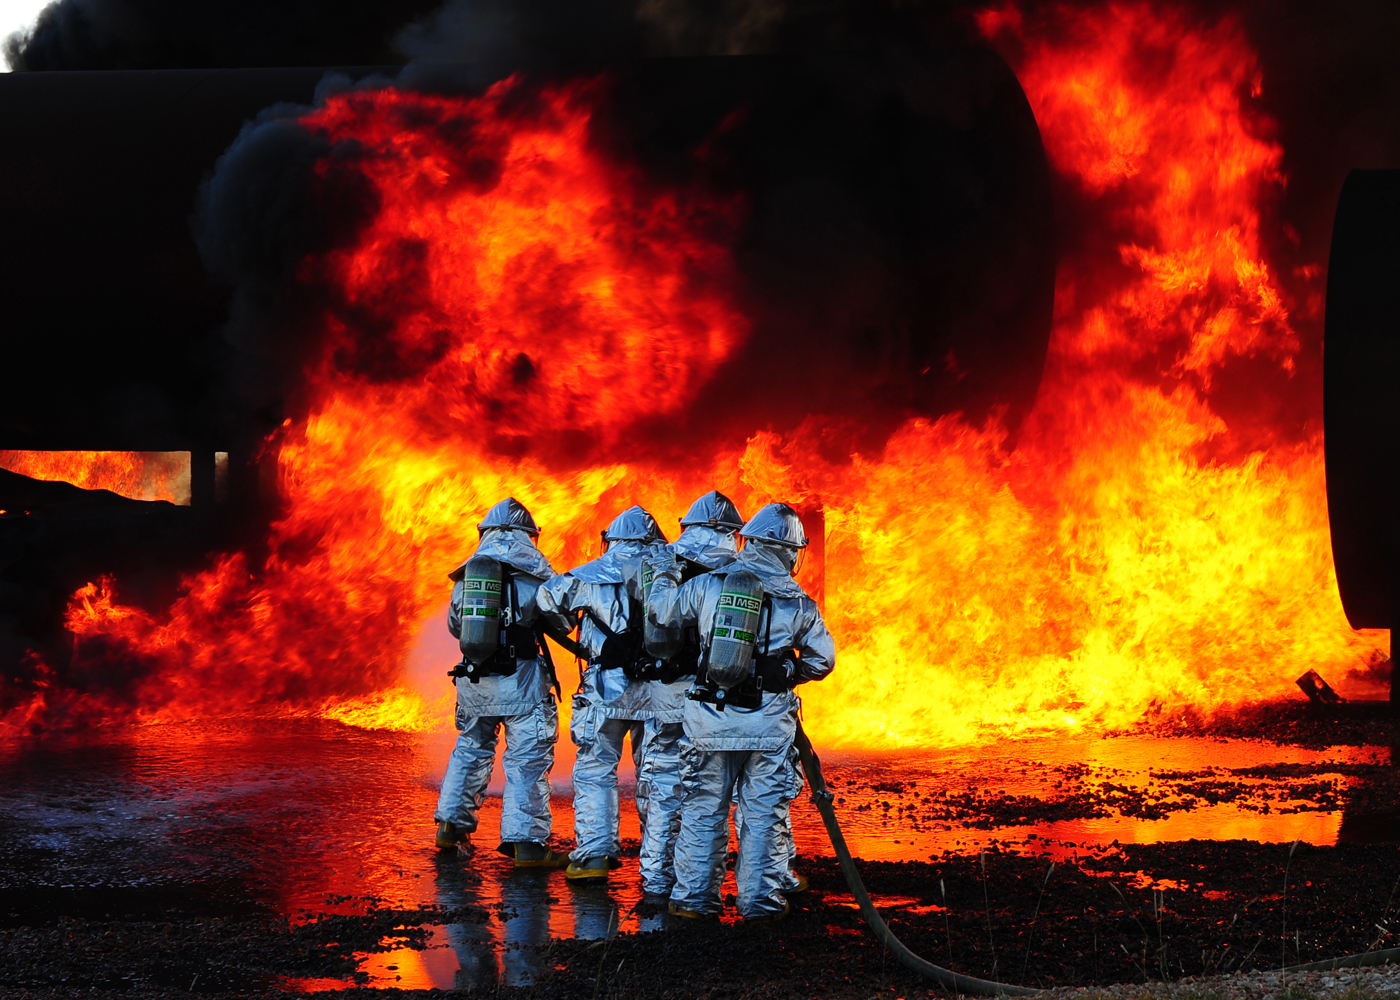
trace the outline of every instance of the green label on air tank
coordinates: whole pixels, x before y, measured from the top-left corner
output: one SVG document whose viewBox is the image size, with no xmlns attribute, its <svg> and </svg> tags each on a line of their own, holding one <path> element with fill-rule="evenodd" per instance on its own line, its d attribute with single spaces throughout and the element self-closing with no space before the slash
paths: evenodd
<svg viewBox="0 0 1400 1000">
<path fill-rule="evenodd" d="M 761 599 L 745 594 L 722 592 L 718 602 L 718 607 L 731 607 L 751 613 L 758 613 L 762 605 Z"/>
</svg>

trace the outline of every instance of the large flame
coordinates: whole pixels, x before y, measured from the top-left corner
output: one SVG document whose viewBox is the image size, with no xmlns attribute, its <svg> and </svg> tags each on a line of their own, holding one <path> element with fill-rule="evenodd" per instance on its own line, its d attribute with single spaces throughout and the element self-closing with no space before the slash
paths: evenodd
<svg viewBox="0 0 1400 1000">
<path fill-rule="evenodd" d="M 187 506 L 190 501 L 190 456 L 188 452 L 56 451 L 0 450 L 0 468 L 42 480 L 67 482 L 85 489 L 106 490 L 134 499 L 167 501 Z"/>
<path fill-rule="evenodd" d="M 1210 404 L 1213 378 L 1240 357 L 1289 373 L 1299 348 L 1285 288 L 1265 257 L 1260 210 L 1279 189 L 1281 152 L 1246 105 L 1262 85 L 1249 44 L 1232 23 L 1205 24 L 1145 2 L 1057 14 L 1034 29 L 1010 6 L 983 13 L 982 32 L 1011 51 L 1063 187 L 1096 222 L 1095 244 L 1115 247 L 1112 267 L 1090 248 L 1063 261 L 1051 355 L 1038 403 L 1012 448 L 1000 426 L 972 427 L 956 416 L 907 423 L 878 454 L 830 461 L 818 418 L 787 436 L 758 429 L 742 447 L 719 445 L 683 464 L 638 461 L 625 444 L 635 422 L 679 412 L 748 330 L 729 293 L 730 247 L 744 205 L 697 190 L 659 190 L 588 142 L 594 83 L 529 93 L 510 80 L 475 101 L 383 91 L 337 96 L 303 122 L 326 136 L 359 139 L 357 170 L 373 192 L 374 217 L 357 246 L 307 261 L 305 271 L 338 287 L 324 352 L 310 376 L 315 405 L 307 421 L 286 429 L 279 460 L 287 515 L 274 526 L 265 563 L 226 555 L 162 616 L 120 606 L 108 580 L 76 594 L 69 620 L 79 656 L 133 664 L 136 714 L 297 706 L 361 725 L 426 726 L 435 717 L 402 681 L 402 664 L 420 628 L 440 629 L 447 570 L 471 549 L 477 515 L 508 493 L 523 500 L 545 528 L 541 547 L 560 569 L 595 555 L 596 532 L 620 508 L 639 501 L 670 525 L 698 492 L 719 487 L 749 511 L 774 498 L 824 509 L 826 614 L 841 647 L 836 674 L 805 691 L 807 726 L 825 742 L 892 745 L 950 743 L 987 733 L 1125 725 L 1166 706 L 1210 707 L 1283 693 L 1307 667 L 1335 673 L 1361 664 L 1387 637 L 1348 629 L 1332 575 L 1319 436 L 1245 445 Z"/>
</svg>

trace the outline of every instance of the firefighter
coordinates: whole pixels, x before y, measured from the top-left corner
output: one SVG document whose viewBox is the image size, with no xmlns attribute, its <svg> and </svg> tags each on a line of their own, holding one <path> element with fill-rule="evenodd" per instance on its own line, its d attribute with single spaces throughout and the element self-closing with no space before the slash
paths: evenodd
<svg viewBox="0 0 1400 1000">
<path fill-rule="evenodd" d="M 651 684 L 636 673 L 643 656 L 642 631 L 643 604 L 629 593 L 628 580 L 639 577 L 641 561 L 648 549 L 666 541 L 651 514 L 635 505 L 617 516 L 603 533 L 604 553 L 598 558 L 553 578 L 538 590 L 537 601 L 543 612 L 574 619 L 581 614 L 580 643 L 588 658 L 572 703 L 571 736 L 578 750 L 573 774 L 576 846 L 565 875 L 572 882 L 602 881 L 618 866 L 620 856 L 618 773 L 624 739 L 630 737 L 633 758 L 639 777 L 642 772 L 644 725 L 651 717 Z M 645 840 L 647 787 L 639 779 L 635 801 Z"/>
<path fill-rule="evenodd" d="M 498 851 L 514 858 L 515 867 L 560 868 L 568 857 L 547 847 L 552 830 L 549 775 L 553 764 L 558 725 L 557 705 L 551 687 L 558 687 L 542 634 L 543 622 L 536 603 L 536 590 L 555 573 L 535 543 L 540 532 L 528 510 L 512 497 L 494 505 L 478 525 L 479 544 L 473 556 L 448 575 L 454 582 L 448 621 L 449 629 L 462 645 L 464 659 L 451 674 L 457 691 L 455 723 L 460 733 L 451 755 L 435 813 L 437 847 L 448 850 L 468 840 L 477 827 L 480 806 L 492 772 L 498 735 L 504 730 L 506 745 L 504 756 L 505 786 Z M 494 602 L 490 623 L 473 615 L 464 626 L 464 609 L 472 616 L 473 594 L 487 592 Z M 478 630 L 478 622 L 491 625 L 491 633 Z"/>
<path fill-rule="evenodd" d="M 686 692 L 694 680 L 700 649 L 695 627 L 663 629 L 649 624 L 645 631 L 646 652 L 655 658 L 651 683 L 652 718 L 646 723 L 642 768 L 639 780 L 647 788 L 647 809 L 641 868 L 643 893 L 653 897 L 668 897 L 674 884 L 674 848 L 680 825 L 681 795 L 679 746 L 683 736 L 682 719 Z M 713 490 L 696 499 L 680 522 L 682 533 L 668 548 L 679 560 L 682 582 L 718 568 L 733 560 L 738 552 L 737 530 L 745 523 L 736 506 L 723 494 Z M 651 580 L 643 570 L 643 591 Z"/>
<path fill-rule="evenodd" d="M 736 868 L 737 908 L 746 922 L 782 919 L 790 909 L 783 891 L 790 883 L 787 814 L 793 792 L 793 749 L 799 701 L 793 690 L 800 683 L 823 679 L 835 666 L 835 645 L 816 604 L 794 580 L 808 541 L 797 513 L 787 504 L 768 504 L 738 531 L 747 544 L 732 563 L 682 584 L 680 567 L 671 553 L 659 553 L 650 559 L 654 578 L 647 602 L 647 619 L 659 627 L 697 626 L 703 649 L 696 681 L 688 693 L 683 713 L 681 825 L 675 852 L 675 879 L 668 910 L 676 916 L 695 918 L 718 914 L 728 835 L 728 810 L 735 797 L 743 817 Z"/>
</svg>

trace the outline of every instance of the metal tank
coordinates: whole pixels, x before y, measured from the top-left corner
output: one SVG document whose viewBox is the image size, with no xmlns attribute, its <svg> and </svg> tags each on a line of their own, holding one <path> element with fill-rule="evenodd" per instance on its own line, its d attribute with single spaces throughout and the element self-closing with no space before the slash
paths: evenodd
<svg viewBox="0 0 1400 1000">
<path fill-rule="evenodd" d="M 753 329 L 702 391 L 694 415 L 723 416 L 724 430 L 799 423 L 808 413 L 854 414 L 874 435 L 913 412 L 934 416 L 961 410 L 973 420 L 1000 406 L 1013 426 L 1034 400 L 1048 344 L 1055 274 L 1055 242 L 1048 166 L 1030 106 L 1006 63 L 985 45 L 897 39 L 869 51 L 633 59 L 579 70 L 613 81 L 595 120 L 596 142 L 661 185 L 701 183 L 735 196 L 745 219 L 736 245 L 736 296 Z M 231 303 L 228 277 L 209 274 L 191 228 L 199 189 L 245 124 L 273 105 L 310 104 L 327 68 L 29 72 L 1 75 L 0 211 L 7 225 L 0 253 L 0 298 L 6 303 L 8 391 L 0 399 L 0 448 L 193 450 L 195 508 L 213 496 L 213 453 L 229 451 L 232 492 L 257 492 L 258 470 L 249 466 L 264 436 L 297 412 L 296 382 L 311 344 L 278 342 L 263 356 L 219 336 Z M 319 193 L 312 175 L 331 152 L 290 140 L 249 176 L 242 217 L 203 237 L 236 248 L 248 302 L 279 300 L 298 255 L 355 238 L 355 191 Z M 399 74 L 399 66 L 337 69 L 353 77 Z M 410 69 L 422 85 L 451 90 L 453 81 Z"/>
<path fill-rule="evenodd" d="M 503 573 L 501 563 L 494 558 L 477 554 L 464 565 L 460 606 L 461 624 L 460 647 L 465 659 L 478 668 L 497 655 L 500 650 L 501 615 L 503 599 Z"/>
<path fill-rule="evenodd" d="M 737 687 L 750 677 L 765 591 L 758 576 L 745 569 L 725 574 L 716 613 L 710 634 L 706 662 L 706 679 L 724 690 Z"/>
<path fill-rule="evenodd" d="M 1035 399 L 1049 340 L 1055 281 L 1055 243 L 1049 169 L 1030 105 L 1007 64 L 983 43 L 900 37 L 842 52 L 619 60 L 581 70 L 608 80 L 607 98 L 591 124 L 599 149 L 628 163 L 655 186 L 703 184 L 742 207 L 730 292 L 752 327 L 683 413 L 669 415 L 665 440 L 744 440 L 754 427 L 791 427 L 814 415 L 857 430 L 866 451 L 910 416 L 964 412 L 974 422 L 996 409 L 1012 431 Z M 297 317 L 310 307 L 291 280 L 301 255 L 357 239 L 356 186 L 341 190 L 314 180 L 332 153 L 296 139 L 294 125 L 247 172 L 241 214 L 202 236 L 242 269 L 222 276 L 210 272 L 193 235 L 198 193 L 246 124 L 274 105 L 310 104 L 328 69 L 312 68 L 0 73 L 0 116 L 7 132 L 0 153 L 0 299 L 6 303 L 6 392 L 0 395 L 0 449 L 190 450 L 192 508 L 200 530 L 186 553 L 257 548 L 278 512 L 275 452 L 262 444 L 287 419 L 304 415 L 300 377 L 318 324 L 298 324 L 294 335 L 251 346 L 223 334 L 237 282 L 245 312 L 278 301 Z M 117 570 L 116 559 L 74 542 L 84 580 Z M 546 460 L 574 452 L 573 429 L 561 426 L 559 441 L 509 443 L 539 450 Z M 61 622 L 65 588 L 55 588 L 51 611 L 26 614 L 25 622 Z M 215 452 L 226 452 L 228 503 L 217 503 Z M 455 86 L 419 66 L 418 81 L 446 93 Z M 400 67 L 360 67 L 348 75 L 397 74 Z M 18 622 L 0 601 L 0 631 Z M 25 624 L 25 644 L 47 642 Z"/>
<path fill-rule="evenodd" d="M 1327 495 L 1333 553 L 1340 598 L 1353 628 L 1393 628 L 1400 617 L 1400 509 L 1397 497 L 1400 436 L 1397 432 L 1396 386 L 1400 384 L 1400 208 L 1400 170 L 1352 170 L 1342 188 L 1335 219 L 1329 260 L 1324 353 L 1324 416 Z M 1395 678 L 1391 675 L 1391 702 L 1396 703 Z"/>
<path fill-rule="evenodd" d="M 658 625 L 646 615 L 643 628 L 643 643 L 648 655 L 656 659 L 669 662 L 679 654 L 684 644 L 683 630 L 678 627 L 665 627 Z M 650 565 L 644 563 L 642 570 L 642 589 L 641 602 L 644 607 L 649 598 L 655 579 L 655 571 Z"/>
</svg>

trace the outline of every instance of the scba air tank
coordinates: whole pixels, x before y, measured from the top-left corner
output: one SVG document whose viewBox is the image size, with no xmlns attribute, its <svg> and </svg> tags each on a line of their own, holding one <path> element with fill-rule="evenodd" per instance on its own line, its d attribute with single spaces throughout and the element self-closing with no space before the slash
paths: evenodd
<svg viewBox="0 0 1400 1000">
<path fill-rule="evenodd" d="M 501 613 L 503 589 L 503 574 L 500 562 L 493 558 L 477 554 L 464 565 L 460 609 L 461 623 L 460 648 L 466 659 L 476 666 L 481 666 L 495 656 L 500 648 Z"/>
<path fill-rule="evenodd" d="M 664 627 L 654 624 L 649 615 L 644 619 L 643 632 L 643 643 L 649 657 L 670 662 L 680 653 L 683 646 L 684 635 L 681 629 Z M 654 569 L 648 564 L 644 564 L 642 569 L 643 605 L 649 599 L 656 575 Z"/>
<path fill-rule="evenodd" d="M 710 682 L 726 689 L 737 687 L 750 677 L 764 592 L 762 584 L 756 575 L 746 569 L 725 574 L 709 641 L 706 675 Z"/>
</svg>

